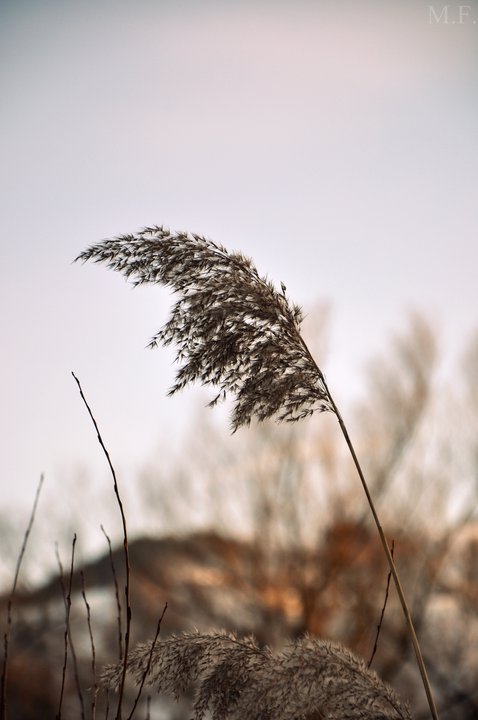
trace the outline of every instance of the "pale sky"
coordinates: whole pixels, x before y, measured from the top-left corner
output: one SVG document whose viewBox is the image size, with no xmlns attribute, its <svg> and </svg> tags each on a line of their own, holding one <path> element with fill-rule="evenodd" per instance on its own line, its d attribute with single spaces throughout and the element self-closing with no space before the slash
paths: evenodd
<svg viewBox="0 0 478 720">
<path fill-rule="evenodd" d="M 286 284 L 291 297 L 306 308 L 325 301 L 333 308 L 331 351 L 325 372 L 340 402 L 360 391 L 365 360 L 385 347 L 411 307 L 427 313 L 437 325 L 445 357 L 458 358 L 471 331 L 478 326 L 478 3 L 473 3 L 463 23 L 454 22 L 456 5 L 450 4 L 449 23 L 430 22 L 429 3 L 397 1 L 310 2 L 180 1 L 3 0 L 0 6 L 1 186 L 0 198 L 2 358 L 0 381 L 0 502 L 3 510 L 29 507 L 41 471 L 50 488 L 61 488 L 57 502 L 67 504 L 80 467 L 97 482 L 107 482 L 105 464 L 69 371 L 79 375 L 124 483 L 129 483 L 160 441 L 180 445 L 189 417 L 209 395 L 186 390 L 181 397 L 165 397 L 174 376 L 171 352 L 145 350 L 146 343 L 166 319 L 171 298 L 159 287 L 132 291 L 120 277 L 102 267 L 73 265 L 71 261 L 87 244 L 152 223 L 197 232 L 254 257 L 260 272 Z"/>
</svg>

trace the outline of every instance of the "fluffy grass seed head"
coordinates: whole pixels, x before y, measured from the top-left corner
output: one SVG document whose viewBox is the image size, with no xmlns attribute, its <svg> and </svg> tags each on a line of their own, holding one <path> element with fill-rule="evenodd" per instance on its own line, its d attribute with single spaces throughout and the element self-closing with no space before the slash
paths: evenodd
<svg viewBox="0 0 478 720">
<path fill-rule="evenodd" d="M 300 334 L 301 309 L 287 298 L 284 283 L 279 292 L 269 280 L 260 276 L 252 261 L 240 253 L 227 251 L 224 247 L 196 234 L 175 233 L 164 227 L 158 226 L 144 229 L 135 235 L 124 235 L 93 245 L 78 256 L 77 260 L 102 263 L 132 279 L 134 286 L 146 283 L 161 284 L 172 288 L 179 295 L 168 321 L 149 343 L 150 347 L 174 343 L 177 348 L 176 360 L 180 366 L 170 395 L 192 383 L 215 386 L 219 392 L 209 405 L 214 405 L 229 393 L 235 400 L 232 416 L 232 430 L 248 424 L 254 416 L 260 421 L 274 416 L 279 420 L 294 421 L 318 411 L 334 411 L 323 375 L 310 354 Z"/>
<path fill-rule="evenodd" d="M 194 720 L 201 720 L 210 716 L 214 720 L 317 720 L 411 720 L 410 711 L 393 690 L 387 685 L 359 659 L 343 646 L 307 636 L 287 646 L 282 652 L 276 653 L 258 647 L 252 638 L 239 639 L 234 635 L 223 633 L 204 635 L 197 633 L 185 633 L 158 642 L 152 650 L 151 643 L 142 644 L 133 650 L 128 660 L 128 670 L 139 685 L 145 678 L 145 684 L 177 698 L 189 690 L 194 690 Z M 103 684 L 109 687 L 117 687 L 122 671 L 122 664 L 107 667 L 103 675 Z"/>
</svg>

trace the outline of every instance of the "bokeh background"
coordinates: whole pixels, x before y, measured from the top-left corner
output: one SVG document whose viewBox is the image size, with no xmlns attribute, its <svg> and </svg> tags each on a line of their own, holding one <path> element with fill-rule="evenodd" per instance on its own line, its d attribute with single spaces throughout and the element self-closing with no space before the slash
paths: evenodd
<svg viewBox="0 0 478 720">
<path fill-rule="evenodd" d="M 46 474 L 37 520 L 37 553 L 25 559 L 28 578 L 39 580 L 55 563 L 54 546 L 80 527 L 79 552 L 89 559 L 105 544 L 99 525 L 105 522 L 113 539 L 122 537 L 106 464 L 70 371 L 79 376 L 118 471 L 132 535 L 209 527 L 213 502 L 216 521 L 247 537 L 253 527 L 224 489 L 231 448 L 226 410 L 204 411 L 211 392 L 195 387 L 174 398 L 165 397 L 175 374 L 173 351 L 144 349 L 166 318 L 171 299 L 162 288 L 130 289 L 120 277 L 101 268 L 71 262 L 88 244 L 153 223 L 197 232 L 253 257 L 262 274 L 286 283 L 289 295 L 308 311 L 307 338 L 316 351 L 337 400 L 358 438 L 367 423 L 364 407 L 375 407 L 373 378 L 385 380 L 380 387 L 401 388 L 403 365 L 381 375 L 374 361 L 407 357 L 398 347 L 414 347 L 413 361 L 427 375 L 433 363 L 433 419 L 428 421 L 426 439 L 435 438 L 439 426 L 448 448 L 421 444 L 421 464 L 459 458 L 438 510 L 427 498 L 422 518 L 430 524 L 471 516 L 476 479 L 475 446 L 469 441 L 465 455 L 459 442 L 475 433 L 476 332 L 478 324 L 478 4 L 460 5 L 416 1 L 353 1 L 181 0 L 173 1 L 1 0 L 0 9 L 1 164 L 0 193 L 2 368 L 0 375 L 0 518 L 4 540 L 2 578 L 9 582 L 40 474 Z M 155 505 L 150 502 L 158 473 L 174 479 L 182 510 L 171 509 L 172 485 L 161 486 Z M 319 418 L 325 438 L 334 437 L 330 419 Z M 388 397 L 390 417 L 401 403 Z M 203 454 L 220 467 L 212 474 Z M 210 477 L 222 479 L 211 491 Z"/>
</svg>

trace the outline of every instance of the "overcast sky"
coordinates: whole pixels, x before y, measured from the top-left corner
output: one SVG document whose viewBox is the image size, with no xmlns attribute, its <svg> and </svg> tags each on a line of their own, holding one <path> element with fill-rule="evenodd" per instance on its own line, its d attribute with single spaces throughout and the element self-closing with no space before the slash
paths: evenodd
<svg viewBox="0 0 478 720">
<path fill-rule="evenodd" d="M 333 307 L 331 350 L 325 371 L 339 401 L 345 402 L 361 387 L 365 359 L 386 347 L 390 334 L 403 325 L 406 309 L 421 309 L 436 323 L 445 355 L 457 359 L 478 319 L 478 4 L 460 25 L 452 3 L 447 22 L 437 23 L 423 1 L 263 2 L 221 1 L 3 0 L 0 6 L 1 161 L 0 180 L 2 371 L 0 375 L 0 502 L 3 509 L 29 506 L 41 471 L 50 487 L 61 486 L 66 504 L 79 467 L 101 483 L 106 475 L 103 459 L 69 371 L 74 370 L 80 378 L 125 483 L 159 443 L 180 443 L 187 421 L 207 396 L 189 390 L 171 400 L 164 396 L 174 377 L 171 352 L 145 350 L 146 342 L 165 320 L 171 298 L 159 287 L 131 291 L 122 278 L 99 266 L 71 264 L 74 257 L 91 242 L 153 223 L 198 232 L 252 256 L 261 272 L 286 283 L 290 296 L 306 308 L 325 301 Z"/>
</svg>

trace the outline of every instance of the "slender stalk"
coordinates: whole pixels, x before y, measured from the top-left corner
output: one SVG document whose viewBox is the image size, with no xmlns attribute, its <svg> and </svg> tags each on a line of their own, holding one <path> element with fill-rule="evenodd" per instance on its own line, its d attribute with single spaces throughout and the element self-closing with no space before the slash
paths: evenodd
<svg viewBox="0 0 478 720">
<path fill-rule="evenodd" d="M 122 614 L 118 582 L 112 549 L 111 541 L 102 524 L 101 529 L 106 539 L 108 544 L 110 564 L 114 584 L 117 613 L 118 642 L 119 658 L 120 662 L 123 658 L 122 633 L 122 623 L 121 618 Z"/>
<path fill-rule="evenodd" d="M 403 610 L 419 668 L 427 698 L 431 714 L 434 720 L 439 720 L 438 714 L 419 643 L 409 608 L 392 554 L 387 541 L 365 478 L 347 429 L 342 417 L 328 388 L 324 377 L 322 376 L 324 384 L 327 389 L 328 395 L 334 411 L 338 419 L 339 425 L 349 450 L 359 477 L 375 522 L 379 535 L 389 566 L 397 591 L 400 602 Z"/>
<path fill-rule="evenodd" d="M 118 696 L 118 702 L 116 716 L 116 720 L 122 720 L 122 711 L 129 645 L 131 625 L 131 617 L 132 613 L 130 601 L 130 577 L 131 571 L 130 564 L 128 539 L 126 519 L 115 470 L 108 451 L 100 433 L 98 425 L 91 409 L 86 399 L 80 381 L 72 371 L 72 375 L 77 384 L 81 398 L 84 403 L 96 431 L 98 441 L 105 455 L 113 478 L 114 490 L 121 517 L 123 530 L 123 542 L 125 565 L 125 573 L 126 577 L 125 584 L 126 626 L 125 630 L 123 668 Z"/>
<path fill-rule="evenodd" d="M 65 620 L 64 643 L 64 657 L 62 673 L 62 680 L 60 694 L 58 711 L 56 716 L 56 720 L 61 720 L 65 686 L 68 657 L 68 646 L 70 646 L 74 664 L 74 675 L 80 702 L 82 708 L 81 717 L 84 720 L 83 700 L 79 683 L 78 671 L 76 657 L 71 639 L 70 614 L 71 616 L 71 600 L 73 577 L 75 550 L 77 536 L 73 536 L 68 588 L 67 592 L 64 581 L 63 568 L 60 557 L 58 547 L 56 547 L 56 552 L 59 569 L 59 577 L 65 608 L 66 617 Z"/>
<path fill-rule="evenodd" d="M 40 495 L 45 476 L 42 473 L 37 488 L 30 517 L 24 536 L 20 552 L 17 561 L 12 589 L 8 600 L 7 609 L 7 624 L 6 631 L 4 635 L 4 655 L 1 682 L 0 709 L 0 716 L 1 720 L 6 720 L 7 716 L 7 694 L 9 641 L 12 624 L 12 612 L 14 599 L 20 571 L 30 534 L 34 521 Z"/>
<path fill-rule="evenodd" d="M 140 682 L 139 689 L 132 708 L 127 720 L 132 720 L 134 714 L 139 701 L 147 678 L 151 668 L 155 648 L 160 633 L 161 625 L 164 616 L 168 606 L 166 601 L 161 615 L 158 621 L 155 635 L 151 645 L 151 647 L 147 663 Z"/>
<path fill-rule="evenodd" d="M 387 577 L 384 601 L 379 621 L 377 628 L 376 633 L 374 644 L 370 658 L 367 667 L 370 668 L 378 648 L 378 642 L 380 635 L 385 614 L 387 604 L 388 600 L 391 577 L 391 571 L 389 571 Z M 394 540 L 392 540 L 391 547 L 391 554 L 394 558 Z"/>
<path fill-rule="evenodd" d="M 82 594 L 86 610 L 86 615 L 88 631 L 90 640 L 91 654 L 91 667 L 93 683 L 93 696 L 91 704 L 91 720 L 96 720 L 96 705 L 98 693 L 98 687 L 96 667 L 96 651 L 91 620 L 91 608 L 87 600 L 86 591 L 85 579 L 83 571 L 80 571 Z"/>
</svg>

